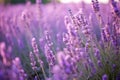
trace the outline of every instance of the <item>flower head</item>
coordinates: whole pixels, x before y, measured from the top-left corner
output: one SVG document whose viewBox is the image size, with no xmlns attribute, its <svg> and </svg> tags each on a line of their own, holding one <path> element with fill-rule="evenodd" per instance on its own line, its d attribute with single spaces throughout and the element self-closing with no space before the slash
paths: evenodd
<svg viewBox="0 0 120 80">
<path fill-rule="evenodd" d="M 108 78 L 107 74 L 105 74 L 102 76 L 102 80 L 108 80 Z"/>
</svg>

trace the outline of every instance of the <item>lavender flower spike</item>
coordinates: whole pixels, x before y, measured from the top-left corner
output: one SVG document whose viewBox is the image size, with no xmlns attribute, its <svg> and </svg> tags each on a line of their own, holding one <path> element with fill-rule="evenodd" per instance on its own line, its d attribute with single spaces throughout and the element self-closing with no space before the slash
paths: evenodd
<svg viewBox="0 0 120 80">
<path fill-rule="evenodd" d="M 93 5 L 93 8 L 95 12 L 99 12 L 100 8 L 99 9 L 99 4 L 98 0 L 91 0 Z"/>
<path fill-rule="evenodd" d="M 116 4 L 115 0 L 111 0 L 111 3 L 113 7 L 115 13 L 120 19 L 120 11 L 117 5 L 116 6 L 117 2 Z"/>
</svg>

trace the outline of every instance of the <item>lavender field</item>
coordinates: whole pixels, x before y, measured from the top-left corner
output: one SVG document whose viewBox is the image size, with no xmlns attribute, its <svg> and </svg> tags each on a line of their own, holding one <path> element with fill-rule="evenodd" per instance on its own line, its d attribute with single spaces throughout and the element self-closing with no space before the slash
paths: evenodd
<svg viewBox="0 0 120 80">
<path fill-rule="evenodd" d="M 111 0 L 107 3 L 102 3 L 98 0 L 91 0 L 91 3 L 88 4 L 84 2 L 76 3 L 66 3 L 68 4 L 57 2 L 57 0 L 53 0 L 52 2 L 45 4 L 42 3 L 41 0 L 36 0 L 34 4 L 28 1 L 23 4 L 15 4 L 17 5 L 9 4 L 0 4 L 0 80 L 120 80 L 120 1 L 115 0 Z"/>
</svg>

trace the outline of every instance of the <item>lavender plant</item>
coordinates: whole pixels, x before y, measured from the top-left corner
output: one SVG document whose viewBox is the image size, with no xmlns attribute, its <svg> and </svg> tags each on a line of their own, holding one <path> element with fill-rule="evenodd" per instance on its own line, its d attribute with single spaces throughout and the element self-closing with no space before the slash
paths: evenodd
<svg viewBox="0 0 120 80">
<path fill-rule="evenodd" d="M 5 80 L 14 80 L 12 79 L 18 80 L 22 80 L 26 79 L 27 76 L 22 67 L 21 63 L 20 58 L 16 57 L 15 59 L 11 59 L 10 54 L 11 53 L 7 53 L 10 51 L 7 50 L 5 42 L 1 42 L 0 45 L 0 58 L 1 56 L 0 62 L 0 66 L 1 64 L 0 69 L 0 79 Z"/>
<path fill-rule="evenodd" d="M 65 46 L 63 50 L 64 51 L 56 52 L 56 54 L 52 54 L 52 49 L 50 48 L 52 44 L 50 41 L 50 36 L 47 36 L 46 38 L 45 53 L 45 54 L 49 54 L 51 51 L 51 56 L 50 56 L 46 55 L 46 56 L 48 63 L 48 64 L 52 64 L 52 72 L 51 70 L 52 75 L 47 79 L 58 80 L 118 80 L 119 73 L 120 69 L 119 60 L 120 62 L 119 55 L 119 30 L 119 17 L 117 13 L 116 15 L 116 11 L 112 13 L 111 20 L 113 21 L 107 21 L 109 22 L 105 24 L 102 19 L 102 17 L 100 13 L 99 4 L 97 0 L 95 1 L 91 1 L 93 2 L 93 6 L 96 16 L 97 18 L 98 16 L 98 22 L 101 30 L 100 35 L 101 33 L 101 38 L 99 41 L 94 34 L 92 29 L 92 25 L 89 24 L 91 23 L 89 19 L 88 21 L 82 9 L 78 12 L 79 13 L 73 14 L 71 10 L 69 10 L 70 16 L 65 16 L 65 24 L 67 32 L 65 33 L 63 33 L 63 41 L 65 45 Z M 55 60 L 52 56 L 56 56 L 57 60 L 56 59 L 57 63 L 51 63 L 52 60 Z M 52 57 L 51 58 L 51 59 L 48 58 Z M 48 51 L 49 49 L 49 53 Z"/>
<path fill-rule="evenodd" d="M 57 11 L 53 10 L 52 15 L 56 16 L 55 20 L 57 20 L 56 25 L 54 21 L 52 23 L 51 19 L 54 17 L 48 15 L 50 11 L 50 8 L 47 8 L 48 11 L 42 12 L 42 7 L 41 0 L 36 0 L 36 4 L 35 8 L 31 9 L 31 4 L 30 4 L 26 6 L 28 7 L 23 10 L 22 9 L 15 14 L 17 15 L 10 14 L 12 15 L 0 14 L 0 34 L 4 40 L 2 40 L 8 42 L 8 48 L 6 48 L 5 43 L 0 43 L 0 79 L 4 80 L 26 80 L 24 79 L 33 80 L 120 80 L 120 66 L 119 62 L 120 62 L 119 56 L 120 50 L 120 27 L 119 29 L 120 23 L 120 13 L 118 3 L 113 0 L 110 1 L 111 4 L 113 8 L 113 12 L 108 13 L 108 21 L 104 21 L 104 16 L 105 15 L 101 14 L 101 9 L 100 4 L 98 0 L 92 0 L 92 5 L 94 12 L 95 13 L 90 13 L 88 16 L 86 13 L 87 10 L 84 4 L 84 8 L 79 9 L 79 11 L 74 14 L 74 9 L 69 9 L 68 12 L 69 14 L 65 16 L 62 25 L 61 24 L 59 20 L 58 22 L 59 17 Z M 98 37 L 94 32 L 94 26 L 96 26 L 92 23 L 96 23 L 100 30 L 100 39 L 98 39 Z M 59 25 L 61 26 L 59 30 L 58 30 L 54 27 L 50 27 L 49 21 L 46 20 L 50 19 L 50 23 L 55 26 L 59 28 L 58 24 Z M 12 48 L 14 49 L 14 51 L 13 57 L 16 59 L 11 59 L 10 55 L 12 54 Z M 62 29 L 63 23 L 65 27 L 65 30 L 61 31 Z M 51 28 L 55 28 L 51 34 L 50 30 Z M 36 9 L 37 12 L 35 14 L 32 10 Z M 92 21 L 93 18 L 96 18 L 96 22 Z M 44 17 L 42 16 L 48 16 L 50 17 L 49 18 Z M 25 72 L 29 73 L 28 74 L 27 76 Z M 61 11 L 61 14 L 63 14 L 63 11 Z M 16 55 L 20 55 L 17 58 Z M 92 17 L 91 18 L 91 14 L 94 16 Z M 56 9 L 57 7 L 57 3 L 56 3 Z M 86 11 L 84 10 L 82 9 L 86 9 Z M 0 35 L 0 41 L 1 37 Z M 39 42 L 36 41 L 39 40 Z"/>
</svg>

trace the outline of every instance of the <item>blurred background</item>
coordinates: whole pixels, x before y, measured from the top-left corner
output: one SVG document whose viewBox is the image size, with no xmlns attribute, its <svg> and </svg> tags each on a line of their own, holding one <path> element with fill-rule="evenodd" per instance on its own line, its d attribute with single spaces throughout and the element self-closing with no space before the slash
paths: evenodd
<svg viewBox="0 0 120 80">
<path fill-rule="evenodd" d="M 43 4 L 44 3 L 48 3 L 54 1 L 58 2 L 67 3 L 73 2 L 74 3 L 83 2 L 83 1 L 87 3 L 90 3 L 92 1 L 90 0 L 41 0 Z M 0 3 L 8 4 L 9 3 L 13 4 L 24 3 L 28 1 L 32 1 L 30 2 L 35 3 L 35 0 L 0 0 Z M 110 1 L 108 0 L 98 0 L 102 3 L 108 3 Z M 120 0 L 115 0 L 118 1 Z"/>
<path fill-rule="evenodd" d="M 24 3 L 28 1 L 32 1 L 30 2 L 35 3 L 35 0 L 0 0 L 0 3 L 8 4 L 9 3 L 13 4 Z M 46 3 L 50 2 L 50 0 L 42 0 L 42 3 Z"/>
</svg>

